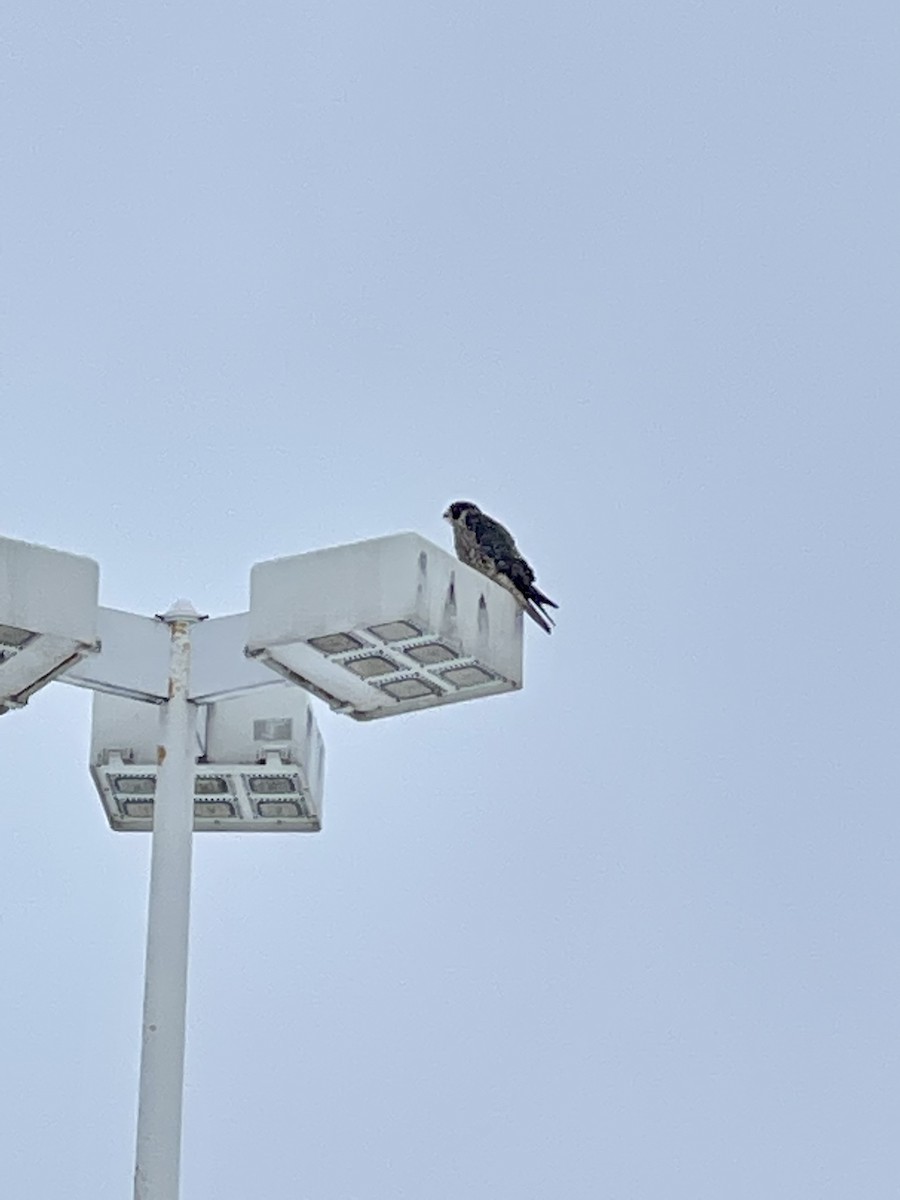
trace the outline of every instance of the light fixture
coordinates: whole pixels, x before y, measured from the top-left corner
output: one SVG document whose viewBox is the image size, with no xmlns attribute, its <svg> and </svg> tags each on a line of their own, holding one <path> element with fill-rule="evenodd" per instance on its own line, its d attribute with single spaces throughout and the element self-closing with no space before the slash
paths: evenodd
<svg viewBox="0 0 900 1200">
<path fill-rule="evenodd" d="M 194 828 L 196 832 L 317 832 L 321 827 L 324 756 L 323 743 L 307 696 L 286 684 L 276 683 L 241 696 L 198 707 L 194 784 Z M 152 829 L 159 735 L 159 706 L 97 691 L 94 697 L 91 772 L 111 827 L 118 831 L 146 831 Z"/>
<path fill-rule="evenodd" d="M 417 534 L 406 533 L 257 564 L 251 572 L 251 602 L 247 632 L 247 654 L 356 719 L 367 720 L 520 688 L 522 681 L 522 615 L 511 594 Z"/>
<path fill-rule="evenodd" d="M 96 563 L 86 558 L 10 539 L 0 538 L 0 714 L 23 706 L 34 693 L 72 667 L 83 657 L 98 649 L 97 628 L 99 569 Z"/>
</svg>

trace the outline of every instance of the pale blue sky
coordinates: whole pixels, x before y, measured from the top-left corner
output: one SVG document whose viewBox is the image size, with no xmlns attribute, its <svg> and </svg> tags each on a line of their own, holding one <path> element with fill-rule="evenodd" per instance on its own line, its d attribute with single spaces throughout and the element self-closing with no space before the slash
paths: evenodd
<svg viewBox="0 0 900 1200">
<path fill-rule="evenodd" d="M 10 0 L 0 18 L 0 384 L 5 422 L 1 534 L 87 554 L 101 562 L 101 603 L 153 614 L 182 594 L 213 615 L 246 607 L 249 566 L 266 558 L 411 528 L 449 547 L 445 503 L 469 497 L 509 524 L 561 612 L 553 638 L 528 628 L 524 692 L 365 726 L 322 712 L 328 754 L 325 831 L 317 837 L 201 837 L 196 847 L 182 1198 L 190 1200 L 840 1200 L 898 1192 L 898 583 L 898 154 L 900 18 L 895 4 L 640 3 L 482 4 L 79 4 Z M 89 695 L 56 684 L 0 723 L 0 1029 L 0 1195 L 109 1200 L 131 1194 L 149 840 L 110 833 L 88 775 Z"/>
</svg>

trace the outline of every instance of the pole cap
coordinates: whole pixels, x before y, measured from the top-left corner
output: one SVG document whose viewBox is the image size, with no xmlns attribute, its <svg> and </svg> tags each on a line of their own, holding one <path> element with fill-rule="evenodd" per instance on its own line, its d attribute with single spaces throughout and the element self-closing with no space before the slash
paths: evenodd
<svg viewBox="0 0 900 1200">
<path fill-rule="evenodd" d="M 170 624 L 177 622 L 186 622 L 193 623 L 207 619 L 205 615 L 199 613 L 189 600 L 183 598 L 175 601 L 165 613 L 157 614 L 158 619 Z"/>
</svg>

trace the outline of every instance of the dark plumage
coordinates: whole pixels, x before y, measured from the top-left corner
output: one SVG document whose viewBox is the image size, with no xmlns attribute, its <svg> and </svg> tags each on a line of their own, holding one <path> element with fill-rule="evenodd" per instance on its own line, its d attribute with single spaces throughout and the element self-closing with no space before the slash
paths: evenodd
<svg viewBox="0 0 900 1200">
<path fill-rule="evenodd" d="M 558 608 L 557 604 L 538 589 L 534 583 L 534 571 L 520 553 L 513 538 L 504 526 L 483 512 L 473 502 L 457 501 L 448 506 L 443 515 L 453 527 L 455 549 L 459 559 L 509 590 L 526 613 L 547 632 L 551 633 L 552 618 L 543 610 L 547 607 Z"/>
</svg>

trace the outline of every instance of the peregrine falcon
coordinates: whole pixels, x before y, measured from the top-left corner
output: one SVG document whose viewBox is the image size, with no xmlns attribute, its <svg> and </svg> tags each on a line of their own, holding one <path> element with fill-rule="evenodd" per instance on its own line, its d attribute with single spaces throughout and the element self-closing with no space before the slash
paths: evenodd
<svg viewBox="0 0 900 1200">
<path fill-rule="evenodd" d="M 504 526 L 483 512 L 472 502 L 458 501 L 449 505 L 442 515 L 452 524 L 456 554 L 462 562 L 474 568 L 507 589 L 526 613 L 549 634 L 554 623 L 549 614 L 544 611 L 545 607 L 559 608 L 557 604 L 539 590 L 534 583 L 534 571 L 520 553 L 513 538 Z"/>
</svg>

